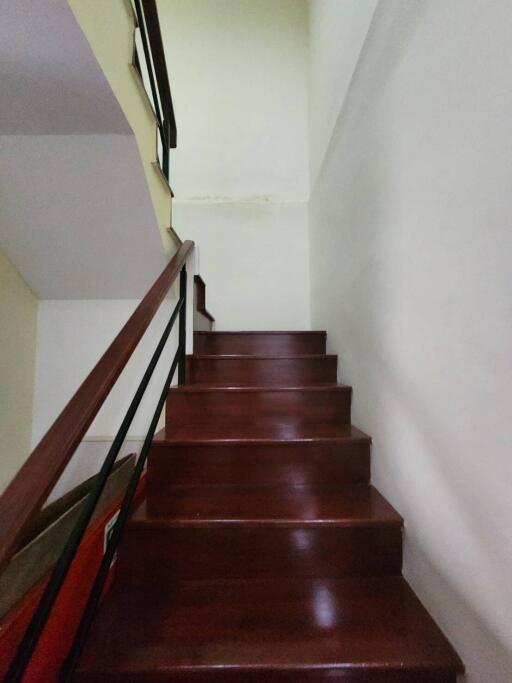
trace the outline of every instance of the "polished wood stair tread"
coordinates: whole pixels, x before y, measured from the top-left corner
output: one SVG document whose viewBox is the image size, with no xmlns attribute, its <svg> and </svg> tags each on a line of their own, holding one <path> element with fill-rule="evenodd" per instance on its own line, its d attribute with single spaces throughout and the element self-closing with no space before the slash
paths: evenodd
<svg viewBox="0 0 512 683">
<path fill-rule="evenodd" d="M 199 427 L 205 422 L 226 426 L 226 432 L 230 431 L 229 424 L 233 422 L 266 422 L 270 424 L 288 424 L 291 420 L 314 425 L 321 423 L 336 425 L 350 423 L 352 389 L 348 386 L 336 385 L 325 387 L 312 386 L 302 387 L 220 387 L 187 385 L 173 388 L 169 391 L 166 403 L 166 425 L 174 425 L 179 428 L 188 426 Z"/>
<path fill-rule="evenodd" d="M 351 440 L 363 441 L 369 441 L 370 437 L 349 424 L 327 422 L 323 423 L 319 422 L 314 423 L 292 418 L 276 420 L 261 418 L 254 418 L 250 420 L 220 419 L 211 420 L 205 418 L 201 421 L 193 424 L 183 423 L 168 423 L 155 438 L 155 443 L 165 442 L 183 446 L 194 444 L 220 445 L 230 443 L 244 443 L 263 444 L 280 443 L 292 446 L 299 443 L 309 443 L 344 442 Z"/>
<path fill-rule="evenodd" d="M 187 384 L 170 389 L 166 403 L 165 428 L 155 436 L 149 453 L 146 498 L 133 512 L 118 552 L 117 580 L 97 616 L 75 679 L 83 683 L 208 683 L 328 683 L 454 683 L 463 668 L 459 658 L 402 576 L 403 518 L 370 484 L 370 437 L 351 425 L 352 388 L 337 384 L 337 356 L 326 355 L 326 332 L 254 332 L 194 332 L 195 355 L 187 357 Z"/>
<path fill-rule="evenodd" d="M 214 360 L 236 360 L 240 359 L 245 361 L 256 360 L 272 361 L 273 360 L 306 360 L 329 359 L 336 359 L 338 355 L 332 354 L 297 354 L 275 355 L 267 355 L 258 353 L 252 354 L 191 354 L 187 355 L 187 359 Z"/>
<path fill-rule="evenodd" d="M 231 354 L 213 355 L 195 354 L 187 357 L 187 380 L 190 385 L 207 384 L 214 386 L 283 386 L 290 387 L 297 386 L 336 385 L 338 368 L 337 355 L 309 354 L 293 355 L 284 353 L 280 355 L 270 354 L 253 354 L 249 355 Z"/>
<path fill-rule="evenodd" d="M 340 384 L 332 382 L 332 384 L 316 386 L 269 386 L 265 385 L 247 386 L 213 386 L 207 383 L 201 384 L 189 384 L 181 386 L 173 386 L 168 393 L 173 394 L 185 394 L 210 393 L 220 395 L 224 393 L 233 394 L 245 394 L 250 393 L 254 394 L 263 393 L 307 393 L 316 392 L 320 394 L 325 393 L 352 393 L 352 386 Z"/>
<path fill-rule="evenodd" d="M 312 335 L 326 336 L 327 332 L 323 330 L 314 331 L 308 330 L 297 330 L 291 331 L 287 330 L 283 331 L 264 331 L 254 330 L 252 331 L 198 331 L 193 333 L 197 335 L 210 335 L 213 337 L 218 338 L 221 336 L 230 336 L 239 335 L 244 337 L 253 335 L 262 336 L 305 336 Z"/>
<path fill-rule="evenodd" d="M 258 331 L 242 332 L 238 331 L 220 332 L 203 332 L 199 331 L 194 333 L 194 351 L 199 354 L 235 354 L 248 355 L 257 354 L 273 356 L 277 355 L 304 354 L 324 354 L 326 350 L 326 331 L 290 331 L 272 332 Z"/>
<path fill-rule="evenodd" d="M 227 418 L 221 421 L 217 420 L 213 421 L 203 420 L 200 424 L 190 425 L 169 425 L 160 430 L 153 439 L 153 443 L 158 446 L 169 445 L 186 447 L 190 445 L 200 443 L 211 446 L 222 445 L 226 443 L 237 443 L 241 445 L 256 444 L 279 444 L 293 448 L 295 444 L 328 442 L 333 443 L 365 442 L 371 444 L 371 437 L 350 424 L 313 424 L 292 418 L 278 422 L 263 419 L 247 421 L 238 421 Z"/>
<path fill-rule="evenodd" d="M 352 526 L 376 524 L 402 524 L 402 518 L 372 485 L 353 486 L 264 486 L 166 487 L 163 496 L 158 496 L 158 501 L 143 501 L 132 516 L 130 526 L 214 525 L 218 524 L 306 526 Z"/>
<path fill-rule="evenodd" d="M 404 579 L 393 577 L 347 579 L 301 578 L 169 582 L 156 585 L 149 576 L 146 586 L 137 591 L 124 589 L 121 582 L 105 600 L 80 664 L 76 679 L 85 683 L 100 681 L 161 681 L 188 680 L 187 675 L 198 675 L 193 680 L 215 681 L 238 680 L 237 675 L 255 674 L 253 681 L 281 680 L 308 681 L 319 680 L 323 671 L 329 678 L 339 672 L 352 681 L 419 681 L 455 681 L 455 673 L 462 670 L 462 664 L 451 646 L 425 610 Z M 288 671 L 292 678 L 281 679 Z"/>
</svg>

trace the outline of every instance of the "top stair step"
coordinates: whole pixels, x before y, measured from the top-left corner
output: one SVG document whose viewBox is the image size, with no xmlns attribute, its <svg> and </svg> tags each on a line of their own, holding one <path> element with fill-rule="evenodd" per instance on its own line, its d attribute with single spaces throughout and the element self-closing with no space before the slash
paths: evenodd
<svg viewBox="0 0 512 683">
<path fill-rule="evenodd" d="M 326 331 L 292 331 L 270 332 L 261 331 L 249 332 L 201 332 L 194 332 L 194 355 L 238 355 L 281 356 L 326 354 Z"/>
</svg>

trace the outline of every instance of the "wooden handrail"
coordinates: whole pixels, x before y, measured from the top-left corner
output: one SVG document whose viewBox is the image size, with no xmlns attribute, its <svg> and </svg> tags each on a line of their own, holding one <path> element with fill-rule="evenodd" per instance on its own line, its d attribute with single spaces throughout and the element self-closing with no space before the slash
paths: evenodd
<svg viewBox="0 0 512 683">
<path fill-rule="evenodd" d="M 164 49 L 156 3 L 156 0 L 142 0 L 148 38 L 160 96 L 163 110 L 165 114 L 169 117 L 169 125 L 170 137 L 169 146 L 176 149 L 177 143 L 177 134 L 176 123 Z"/>
<path fill-rule="evenodd" d="M 23 535 L 39 511 L 102 405 L 180 271 L 195 243 L 186 240 L 174 256 L 119 333 L 29 457 L 0 498 L 0 570 L 16 550 Z"/>
</svg>

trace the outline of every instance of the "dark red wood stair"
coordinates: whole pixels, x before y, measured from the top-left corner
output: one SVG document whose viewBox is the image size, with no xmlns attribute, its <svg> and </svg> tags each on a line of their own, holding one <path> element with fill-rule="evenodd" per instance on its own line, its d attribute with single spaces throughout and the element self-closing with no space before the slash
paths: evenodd
<svg viewBox="0 0 512 683">
<path fill-rule="evenodd" d="M 336 357 L 325 355 L 325 333 L 199 333 L 194 335 L 197 354 L 188 359 L 188 385 L 169 391 L 165 429 L 156 436 L 149 458 L 146 500 L 134 511 L 119 552 L 117 580 L 96 618 L 75 679 L 82 682 L 119 681 L 138 683 L 145 681 L 269 681 L 377 683 L 454 683 L 463 664 L 402 577 L 402 518 L 369 483 L 370 438 L 350 425 L 351 388 L 336 384 Z"/>
</svg>

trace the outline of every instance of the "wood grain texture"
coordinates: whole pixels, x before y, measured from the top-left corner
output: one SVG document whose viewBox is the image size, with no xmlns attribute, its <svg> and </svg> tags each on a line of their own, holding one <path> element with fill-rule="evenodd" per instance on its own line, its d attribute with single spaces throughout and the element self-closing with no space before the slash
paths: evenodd
<svg viewBox="0 0 512 683">
<path fill-rule="evenodd" d="M 79 683 L 115 682 L 132 683 L 164 681 L 213 683 L 246 681 L 250 683 L 339 681 L 345 683 L 454 683 L 462 667 L 460 660 L 405 581 L 399 576 L 349 579 L 305 578 L 186 581 L 161 583 L 149 582 L 139 592 L 121 584 L 105 602 L 76 678 Z"/>
<path fill-rule="evenodd" d="M 276 357 L 264 356 L 200 356 L 196 355 L 187 357 L 187 381 L 191 384 L 208 384 L 212 386 L 283 386 L 287 387 L 316 385 L 323 384 L 337 384 L 337 355 L 321 355 L 281 356 Z"/>
<path fill-rule="evenodd" d="M 128 528 L 119 567 L 125 578 L 138 584 L 146 582 L 148 573 L 156 580 L 265 577 L 288 576 L 362 576 L 400 573 L 402 553 L 402 519 L 372 486 L 363 485 L 347 487 L 253 487 L 187 487 L 152 495 L 135 512 Z"/>
<path fill-rule="evenodd" d="M 321 420 L 315 421 L 305 421 L 296 416 L 280 415 L 278 420 L 264 416 L 243 416 L 237 419 L 231 417 L 210 419 L 206 416 L 202 415 L 200 420 L 193 422 L 179 422 L 170 420 L 163 431 L 166 439 L 171 440 L 176 444 L 191 445 L 207 444 L 214 445 L 235 443 L 239 442 L 263 445 L 282 443 L 288 443 L 292 445 L 308 443 L 334 443 L 345 439 L 349 424 Z"/>
<path fill-rule="evenodd" d="M 149 459 L 147 498 L 132 515 L 119 556 L 119 585 L 99 616 L 76 679 L 81 683 L 111 682 L 312 683 L 454 683 L 463 664 L 401 576 L 403 519 L 369 483 L 370 438 L 350 424 L 351 388 L 330 383 L 337 368 L 325 353 L 325 333 L 196 333 L 196 355 L 189 359 L 189 385 L 168 392 L 166 426 L 154 439 Z"/>
<path fill-rule="evenodd" d="M 199 332 L 194 335 L 194 353 L 200 355 L 268 355 L 272 356 L 285 355 L 324 354 L 326 349 L 326 333 L 322 331 L 307 331 L 297 332 Z"/>
<path fill-rule="evenodd" d="M 19 471 L 0 499 L 0 569 L 16 549 L 19 540 L 41 507 L 109 393 L 129 359 L 194 246 L 193 242 L 188 241 L 183 244 L 151 288 L 117 336 Z"/>
<path fill-rule="evenodd" d="M 164 527 L 155 524 L 127 531 L 122 551 L 119 556 L 119 567 L 125 582 L 130 582 L 134 590 L 138 590 L 149 579 L 161 583 L 185 579 L 212 579 L 293 577 L 334 577 L 392 575 L 400 573 L 402 555 L 400 526 L 392 524 L 368 523 L 351 526 L 321 525 L 306 527 L 294 527 L 236 525 Z"/>
<path fill-rule="evenodd" d="M 291 417 L 306 423 L 350 423 L 351 388 L 346 386 L 293 388 L 287 387 L 238 387 L 230 388 L 193 385 L 171 388 L 166 405 L 166 425 L 197 424 L 202 420 L 214 420 L 224 423 L 230 420 L 266 420 L 270 422 L 278 423 Z"/>
<path fill-rule="evenodd" d="M 347 426 L 345 438 L 325 443 L 314 441 L 303 443 L 278 442 L 261 444 L 241 440 L 225 444 L 179 444 L 165 440 L 165 431 L 153 443 L 149 456 L 147 479 L 149 496 L 158 491 L 166 491 L 169 496 L 173 495 L 172 486 L 265 485 L 304 485 L 317 486 L 323 484 L 368 483 L 370 474 L 370 438 Z"/>
</svg>

